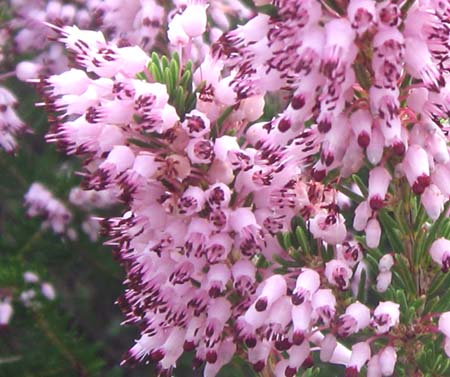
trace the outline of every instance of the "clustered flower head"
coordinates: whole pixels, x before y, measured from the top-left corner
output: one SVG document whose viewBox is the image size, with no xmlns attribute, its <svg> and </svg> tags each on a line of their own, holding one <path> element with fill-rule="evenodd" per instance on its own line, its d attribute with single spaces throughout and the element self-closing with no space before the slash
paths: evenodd
<svg viewBox="0 0 450 377">
<path fill-rule="evenodd" d="M 8 153 L 14 152 L 17 147 L 17 143 L 16 136 L 26 130 L 26 126 L 18 116 L 15 108 L 17 104 L 17 100 L 13 93 L 6 88 L 0 86 L 0 146 Z"/>
<path fill-rule="evenodd" d="M 102 220 L 117 259 L 126 268 L 125 291 L 117 301 L 125 316 L 124 324 L 138 325 L 142 335 L 124 357 L 123 365 L 147 360 L 155 363 L 160 376 L 170 375 L 183 351 L 194 351 L 194 366 L 204 365 L 204 376 L 213 376 L 236 354 L 245 355 L 258 373 L 271 364 L 274 375 L 290 377 L 313 363 L 312 352 L 318 352 L 321 361 L 344 365 L 348 376 L 356 376 L 367 364 L 367 376 L 392 376 L 398 355 L 393 340 L 401 319 L 400 305 L 392 300 L 379 300 L 372 308 L 348 294 L 345 302 L 340 295 L 366 284 L 365 249 L 377 249 L 383 233 L 378 216 L 391 201 L 390 186 L 401 181 L 420 200 L 432 221 L 440 216 L 450 193 L 448 184 L 450 164 L 447 126 L 440 121 L 450 115 L 449 64 L 450 5 L 442 1 L 424 0 L 410 5 L 392 1 L 342 1 L 336 10 L 317 0 L 291 0 L 257 1 L 258 5 L 272 5 L 276 15 L 255 14 L 249 21 L 220 35 L 220 31 L 229 25 L 219 16 L 220 2 L 181 1 L 167 19 L 172 58 L 149 56 L 139 45 L 108 41 L 101 32 L 60 25 L 51 26 L 72 57 L 76 67 L 41 79 L 40 88 L 53 126 L 47 138 L 68 154 L 84 155 L 84 188 L 91 190 L 114 192 L 126 208 L 122 216 Z M 338 181 L 367 169 L 367 193 L 354 194 L 361 199 L 355 210 L 352 231 L 339 205 Z M 278 269 L 279 262 L 292 260 L 292 250 L 279 244 L 278 235 L 288 232 L 297 216 L 309 233 L 299 233 L 300 242 L 308 241 L 315 254 L 302 247 L 301 263 Z M 395 258 L 387 252 L 378 261 L 377 289 L 382 295 L 391 283 Z M 442 238 L 431 244 L 430 255 L 446 272 L 450 265 L 448 239 Z M 124 23 L 137 17 L 151 17 L 150 8 L 136 2 L 123 19 Z M 270 121 L 260 121 L 266 103 L 276 96 L 280 97 L 276 114 Z M 114 2 L 104 2 L 103 22 L 121 19 L 120 6 L 106 8 Z M 47 207 L 29 193 L 30 211 L 50 213 Z M 340 340 L 358 333 L 367 337 L 349 349 Z M 449 338 L 441 316 L 438 328 Z M 208 25 L 208 12 L 217 25 Z M 378 338 L 388 341 L 374 347 Z M 336 172 L 336 180 L 325 179 Z"/>
<path fill-rule="evenodd" d="M 47 301 L 53 301 L 56 297 L 56 291 L 52 284 L 46 281 L 41 281 L 40 277 L 35 272 L 29 271 L 23 272 L 23 278 L 24 288 L 20 291 L 15 293 L 13 289 L 1 287 L 0 296 L 0 329 L 9 325 L 14 313 L 14 306 L 16 302 L 19 302 L 26 307 L 35 309 L 41 306 L 42 300 Z"/>
<path fill-rule="evenodd" d="M 38 216 L 43 218 L 42 227 L 43 229 L 50 228 L 57 234 L 66 234 L 70 238 L 75 238 L 76 234 L 73 229 L 69 228 L 70 223 L 72 218 L 72 214 L 62 202 L 54 197 L 54 195 L 44 186 L 40 183 L 36 182 L 31 185 L 24 198 L 24 203 L 27 208 L 27 215 L 30 217 L 34 217 Z"/>
</svg>

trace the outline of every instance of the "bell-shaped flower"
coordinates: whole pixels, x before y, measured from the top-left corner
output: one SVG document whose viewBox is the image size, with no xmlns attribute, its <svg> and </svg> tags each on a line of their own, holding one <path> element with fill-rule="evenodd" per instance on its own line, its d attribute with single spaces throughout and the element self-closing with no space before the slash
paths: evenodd
<svg viewBox="0 0 450 377">
<path fill-rule="evenodd" d="M 231 228 L 237 235 L 235 239 L 235 242 L 241 253 L 247 256 L 251 256 L 261 249 L 262 235 L 260 225 L 258 224 L 254 214 L 250 208 L 246 207 L 234 209 L 230 216 L 229 223 Z"/>
<path fill-rule="evenodd" d="M 232 265 L 231 270 L 234 283 L 233 286 L 240 295 L 248 295 L 253 293 L 256 280 L 256 268 L 254 264 L 248 260 L 242 259 Z"/>
<path fill-rule="evenodd" d="M 344 261 L 350 268 L 352 268 L 363 259 L 363 254 L 361 249 L 361 245 L 355 241 L 346 241 L 341 244 L 336 245 L 336 259 Z"/>
<path fill-rule="evenodd" d="M 352 345 L 352 351 L 351 358 L 349 363 L 346 367 L 346 376 L 357 376 L 361 369 L 368 361 L 370 359 L 371 353 L 370 345 L 366 342 L 360 342 Z"/>
<path fill-rule="evenodd" d="M 287 290 L 287 284 L 285 278 L 281 275 L 272 275 L 263 282 L 262 288 L 254 304 L 255 309 L 259 312 L 266 311 L 276 301 L 282 296 L 286 294 Z"/>
<path fill-rule="evenodd" d="M 353 222 L 353 226 L 356 231 L 363 231 L 366 227 L 372 212 L 368 201 L 363 201 L 356 207 L 355 212 L 355 216 Z"/>
<path fill-rule="evenodd" d="M 450 312 L 445 312 L 440 315 L 438 323 L 438 327 L 439 331 L 445 335 L 446 337 L 450 337 Z"/>
<path fill-rule="evenodd" d="M 271 305 L 270 311 L 264 323 L 265 327 L 264 334 L 267 340 L 274 341 L 275 348 L 281 351 L 288 349 L 291 345 L 287 337 L 289 326 L 288 326 L 291 321 L 291 311 L 292 305 L 289 298 L 286 296 L 282 296 Z"/>
<path fill-rule="evenodd" d="M 316 216 L 309 221 L 310 226 L 310 230 L 314 237 L 322 240 L 330 244 L 334 245 L 338 243 L 342 243 L 345 239 L 346 235 L 345 219 L 341 214 L 325 211 L 321 211 L 316 214 Z"/>
<path fill-rule="evenodd" d="M 442 133 L 437 130 L 432 130 L 434 131 L 428 137 L 426 143 L 426 150 L 433 156 L 434 160 L 438 163 L 445 164 L 449 162 L 450 158 L 449 150 L 447 144 L 447 139 Z"/>
<path fill-rule="evenodd" d="M 415 194 L 422 194 L 426 188 L 431 183 L 430 174 L 429 161 L 427 152 L 419 145 L 414 144 L 410 145 L 405 155 L 403 162 L 403 169 L 407 179 L 412 189 Z"/>
<path fill-rule="evenodd" d="M 195 186 L 189 186 L 184 192 L 178 201 L 179 214 L 188 216 L 199 212 L 203 209 L 205 202 L 205 195 L 204 191 L 200 188 Z"/>
<path fill-rule="evenodd" d="M 106 159 L 101 163 L 97 172 L 89 179 L 89 186 L 98 189 L 104 188 L 119 174 L 132 167 L 135 159 L 135 154 L 128 146 L 122 145 L 117 145 L 110 151 Z"/>
<path fill-rule="evenodd" d="M 352 271 L 344 261 L 335 259 L 333 259 L 325 264 L 325 276 L 330 284 L 339 287 L 339 289 L 344 290 L 348 288 L 350 280 L 352 276 Z"/>
<path fill-rule="evenodd" d="M 252 365 L 253 368 L 257 373 L 262 371 L 266 365 L 267 359 L 271 351 L 272 347 L 272 342 L 267 341 L 265 338 L 260 341 L 258 341 L 254 347 L 249 347 L 247 351 L 248 355 L 248 360 Z"/>
<path fill-rule="evenodd" d="M 358 145 L 362 148 L 366 148 L 369 144 L 371 139 L 372 127 L 372 117 L 369 111 L 364 109 L 359 109 L 353 113 L 350 117 L 350 122 L 354 133 L 357 138 Z M 358 1 L 353 1 L 354 4 Z"/>
<path fill-rule="evenodd" d="M 375 24 L 377 15 L 376 13 L 375 0 L 351 0 L 348 5 L 347 12 L 352 28 L 356 29 L 357 33 L 360 35 L 364 33 L 371 25 Z"/>
<path fill-rule="evenodd" d="M 438 92 L 440 88 L 445 86 L 445 80 L 436 63 L 434 63 L 430 50 L 426 41 L 416 38 L 406 38 L 405 43 L 406 48 L 405 51 L 405 56 L 406 68 L 413 78 L 422 79 L 422 80 L 428 89 Z"/>
<path fill-rule="evenodd" d="M 202 218 L 194 217 L 190 223 L 185 237 L 185 246 L 188 256 L 192 253 L 197 257 L 201 256 L 204 253 L 207 241 L 210 236 L 210 233 L 213 229 L 211 224 L 207 220 Z"/>
<path fill-rule="evenodd" d="M 379 352 L 379 362 L 381 370 L 382 376 L 389 376 L 393 375 L 397 358 L 397 354 L 395 349 L 391 346 L 388 346 L 384 348 Z"/>
<path fill-rule="evenodd" d="M 383 334 L 388 332 L 391 328 L 395 326 L 399 323 L 400 315 L 400 310 L 399 312 L 400 305 L 390 301 L 386 301 L 384 302 L 380 302 L 374 311 L 373 316 L 370 324 L 374 327 L 377 334 Z"/>
<path fill-rule="evenodd" d="M 205 114 L 197 110 L 193 110 L 185 115 L 185 119 L 181 124 L 182 128 L 188 133 L 190 137 L 194 138 L 203 137 L 208 135 L 210 130 L 210 121 Z"/>
<path fill-rule="evenodd" d="M 298 369 L 303 366 L 304 363 L 307 359 L 310 354 L 310 347 L 308 341 L 304 341 L 300 345 L 296 345 L 292 346 L 288 352 L 289 358 L 288 365 L 285 372 L 286 375 L 292 374 L 294 376 Z"/>
<path fill-rule="evenodd" d="M 317 320 L 320 318 L 324 324 L 329 324 L 331 319 L 334 317 L 336 310 L 336 299 L 331 290 L 332 289 L 320 289 L 313 295 L 311 303 L 313 310 L 313 318 Z"/>
<path fill-rule="evenodd" d="M 200 1 L 188 1 L 185 9 L 181 15 L 180 23 L 184 31 L 190 38 L 194 38 L 200 36 L 205 32 L 207 23 L 207 17 L 206 10 L 208 6 L 204 1 Z"/>
<path fill-rule="evenodd" d="M 355 57 L 352 53 L 353 42 L 356 34 L 352 28 L 350 22 L 345 18 L 336 18 L 326 23 L 325 26 L 326 39 L 324 49 L 321 65 L 321 70 L 325 76 L 331 79 L 335 78 L 336 72 L 340 72 L 345 64 L 351 64 Z"/>
<path fill-rule="evenodd" d="M 175 366 L 176 362 L 183 352 L 183 342 L 184 344 L 186 329 L 178 327 L 174 327 L 170 332 L 166 340 L 161 347 L 157 349 L 152 352 L 152 358 L 154 353 L 157 358 L 162 357 L 159 363 L 163 370 L 169 370 Z"/>
<path fill-rule="evenodd" d="M 381 367 L 380 364 L 379 359 L 379 355 L 377 354 L 373 356 L 372 356 L 368 363 L 367 370 L 367 377 L 382 377 Z"/>
<path fill-rule="evenodd" d="M 432 176 L 432 182 L 437 186 L 444 196 L 450 196 L 450 169 L 445 165 L 440 164 L 436 164 Z"/>
<path fill-rule="evenodd" d="M 210 268 L 207 275 L 204 283 L 204 287 L 208 292 L 210 297 L 218 297 L 225 289 L 227 284 L 231 277 L 231 273 L 229 268 L 224 264 L 213 264 Z"/>
<path fill-rule="evenodd" d="M 206 192 L 207 201 L 210 206 L 214 208 L 224 208 L 228 207 L 231 197 L 231 191 L 229 187 L 223 183 L 215 183 L 208 188 Z"/>
<path fill-rule="evenodd" d="M 429 252 L 433 260 L 440 265 L 443 272 L 447 272 L 450 268 L 450 240 L 442 237 L 433 242 L 430 248 Z"/>
<path fill-rule="evenodd" d="M 370 323 L 370 309 L 363 304 L 357 301 L 346 308 L 345 314 L 341 315 L 337 321 L 338 333 L 341 336 L 348 336 L 361 330 L 367 327 Z"/>
<path fill-rule="evenodd" d="M 216 233 L 210 237 L 207 243 L 205 250 L 206 259 L 207 259 L 209 263 L 213 264 L 226 259 L 228 255 L 232 248 L 233 243 L 233 239 L 229 235 L 225 233 Z"/>
<path fill-rule="evenodd" d="M 324 362 L 329 362 L 337 346 L 337 343 L 336 338 L 333 334 L 329 333 L 322 339 L 322 341 L 320 347 L 320 360 Z"/>
<path fill-rule="evenodd" d="M 223 333 L 226 322 L 228 321 L 231 315 L 231 304 L 227 299 L 220 297 L 210 301 L 208 307 L 208 315 L 204 334 L 205 340 L 205 344 L 207 348 L 206 357 L 206 361 L 210 363 L 215 363 L 218 358 L 218 346 Z"/>
<path fill-rule="evenodd" d="M 186 152 L 188 156 L 190 161 L 195 164 L 208 164 L 212 161 L 214 156 L 213 143 L 209 140 L 199 137 L 201 138 L 192 138 L 188 143 L 186 147 Z"/>
<path fill-rule="evenodd" d="M 369 182 L 368 186 L 369 194 L 369 203 L 372 210 L 378 210 L 383 207 L 386 194 L 391 180 L 391 176 L 387 170 L 383 167 L 379 166 L 372 169 L 369 174 Z"/>
<path fill-rule="evenodd" d="M 300 345 L 305 339 L 306 334 L 310 331 L 311 326 L 312 314 L 312 307 L 310 302 L 307 301 L 299 305 L 294 305 L 291 312 L 292 316 L 293 327 L 292 342 L 295 345 Z"/>
<path fill-rule="evenodd" d="M 307 268 L 303 268 L 298 276 L 296 281 L 296 285 L 292 294 L 292 302 L 294 305 L 298 305 L 302 304 L 305 300 L 310 301 L 314 293 L 319 289 L 320 285 L 320 275 L 315 271 L 311 269 Z"/>
<path fill-rule="evenodd" d="M 435 184 L 430 184 L 425 190 L 421 196 L 421 202 L 430 218 L 435 221 L 437 220 L 444 208 L 445 202 L 448 200 L 445 196 Z"/>
<path fill-rule="evenodd" d="M 204 377 L 215 377 L 223 366 L 229 363 L 234 355 L 236 351 L 236 344 L 231 338 L 227 338 L 221 342 L 217 350 L 217 354 L 218 356 L 214 363 L 207 362 L 204 369 L 203 374 Z"/>
<path fill-rule="evenodd" d="M 176 14 L 173 18 L 168 25 L 167 36 L 171 44 L 175 46 L 185 46 L 189 43 L 190 39 L 189 35 L 185 31 L 182 24 L 182 18 L 180 14 Z"/>
</svg>

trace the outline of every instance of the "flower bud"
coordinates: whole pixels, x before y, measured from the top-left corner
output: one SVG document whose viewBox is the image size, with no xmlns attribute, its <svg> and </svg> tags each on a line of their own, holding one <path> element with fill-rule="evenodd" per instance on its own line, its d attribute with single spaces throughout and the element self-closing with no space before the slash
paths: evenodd
<svg viewBox="0 0 450 377">
<path fill-rule="evenodd" d="M 377 219 L 373 218 L 368 221 L 365 231 L 366 235 L 366 240 L 367 246 L 371 248 L 375 248 L 379 246 L 381 235 L 381 227 Z"/>
<path fill-rule="evenodd" d="M 190 37 L 193 38 L 197 37 L 201 35 L 205 32 L 207 23 L 207 18 L 206 11 L 207 5 L 200 3 L 193 2 L 188 4 L 181 16 L 181 24 L 185 33 Z"/>
<path fill-rule="evenodd" d="M 389 376 L 393 375 L 397 359 L 397 355 L 396 351 L 393 347 L 389 346 L 382 349 L 379 353 L 379 363 L 381 368 L 381 372 L 383 376 Z"/>
</svg>

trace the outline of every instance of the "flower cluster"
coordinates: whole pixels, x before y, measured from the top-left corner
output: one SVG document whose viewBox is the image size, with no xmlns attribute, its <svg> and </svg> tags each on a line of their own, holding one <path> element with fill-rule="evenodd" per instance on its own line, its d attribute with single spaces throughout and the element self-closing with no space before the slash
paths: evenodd
<svg viewBox="0 0 450 377">
<path fill-rule="evenodd" d="M 71 26 L 52 26 L 58 40 L 64 44 L 78 67 L 41 79 L 40 87 L 53 127 L 47 138 L 68 154 L 84 155 L 84 188 L 115 193 L 127 210 L 120 216 L 101 220 L 117 258 L 126 270 L 125 293 L 116 301 L 125 314 L 125 324 L 137 324 L 142 334 L 123 359 L 124 365 L 146 360 L 154 362 L 161 376 L 169 375 L 183 351 L 195 351 L 194 366 L 204 365 L 204 376 L 213 376 L 236 354 L 245 355 L 256 371 L 272 368 L 275 375 L 290 377 L 313 364 L 312 352 L 319 352 L 320 361 L 345 365 L 347 376 L 355 376 L 365 367 L 369 376 L 393 375 L 399 347 L 409 343 L 409 333 L 400 325 L 401 311 L 390 286 L 394 278 L 404 283 L 404 268 L 417 273 L 417 260 L 428 264 L 426 250 L 445 272 L 450 268 L 450 241 L 444 237 L 424 243 L 423 250 L 410 243 L 426 235 L 421 223 L 404 226 L 405 232 L 419 229 L 401 245 L 396 231 L 388 228 L 394 219 L 387 212 L 410 210 L 395 191 L 398 187 L 413 198 L 417 219 L 441 220 L 449 197 L 450 160 L 447 125 L 441 121 L 450 115 L 449 78 L 450 5 L 438 0 L 411 2 L 356 0 L 333 2 L 310 0 L 257 1 L 269 7 L 273 14 L 258 13 L 246 23 L 222 34 L 209 27 L 207 14 L 224 29 L 229 25 L 220 16 L 218 2 L 190 1 L 180 4 L 168 17 L 168 37 L 173 58 L 148 56 L 138 45 L 107 41 L 102 33 Z M 101 19 L 124 31 L 132 20 L 150 20 L 127 36 L 141 46 L 154 39 L 152 17 L 164 11 L 157 5 L 153 11 L 137 2 L 122 16 L 123 7 L 104 1 Z M 438 333 L 432 316 L 410 316 L 416 336 Z M 340 190 L 357 202 L 351 229 L 343 203 Z M 367 288 L 370 262 L 378 269 L 377 296 Z M 367 183 L 358 177 L 359 193 L 342 184 L 354 173 L 363 172 Z M 447 315 L 443 314 L 438 323 L 448 349 Z M 384 252 L 383 231 L 396 254 L 404 247 L 406 256 Z M 276 103 L 272 120 L 261 118 L 271 101 Z M 415 294 L 432 279 L 427 275 L 413 288 Z M 343 345 L 342 338 L 354 343 L 350 349 Z M 370 293 L 373 301 L 363 300 Z"/>
<path fill-rule="evenodd" d="M 68 237 L 72 239 L 76 237 L 75 231 L 69 227 L 72 218 L 72 214 L 62 202 L 54 197 L 52 193 L 40 183 L 36 182 L 31 185 L 24 198 L 26 208 L 28 217 L 34 217 L 38 216 L 44 219 L 42 226 L 45 229 L 50 228 L 57 234 L 67 234 Z"/>
<path fill-rule="evenodd" d="M 12 93 L 7 89 L 0 86 L 0 145 L 6 152 L 11 153 L 17 148 L 16 136 L 26 130 L 26 126 L 21 120 L 16 113 L 15 108 L 17 104 L 17 100 L 13 93 Z"/>
<path fill-rule="evenodd" d="M 13 291 L 7 290 L 0 291 L 0 329 L 8 325 L 14 313 L 14 309 L 13 304 L 16 299 L 24 306 L 30 308 L 38 308 L 41 304 L 40 300 L 43 299 L 49 301 L 56 299 L 56 293 L 52 284 L 46 281 L 42 282 L 37 274 L 27 270 L 23 275 L 24 288 L 16 298 Z"/>
</svg>

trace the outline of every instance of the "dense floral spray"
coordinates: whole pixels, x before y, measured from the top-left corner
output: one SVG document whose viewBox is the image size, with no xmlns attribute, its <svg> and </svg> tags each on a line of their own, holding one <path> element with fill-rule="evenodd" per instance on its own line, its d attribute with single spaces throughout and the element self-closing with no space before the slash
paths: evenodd
<svg viewBox="0 0 450 377">
<path fill-rule="evenodd" d="M 450 235 L 447 216 L 450 187 L 450 162 L 447 118 L 450 114 L 450 3 L 440 0 L 399 1 L 349 0 L 289 0 L 255 1 L 256 8 L 246 7 L 236 1 L 189 0 L 162 7 L 155 2 L 133 1 L 127 10 L 115 1 L 86 2 L 87 9 L 95 9 L 95 20 L 81 7 L 68 11 L 51 4 L 44 22 L 69 53 L 72 68 L 54 69 L 63 73 L 41 75 L 38 81 L 52 125 L 47 138 L 68 154 L 84 156 L 84 189 L 112 193 L 126 208 L 118 217 L 100 219 L 117 259 L 126 268 L 125 291 L 117 300 L 127 323 L 139 326 L 141 336 L 123 358 L 123 365 L 150 360 L 162 376 L 169 375 L 184 351 L 194 351 L 194 366 L 204 365 L 204 376 L 213 376 L 236 355 L 246 358 L 257 372 L 290 377 L 320 362 L 344 365 L 346 376 L 357 376 L 363 368 L 367 376 L 391 376 L 398 364 L 411 375 L 414 356 L 424 338 L 442 339 L 444 352 L 450 356 L 449 312 L 442 313 L 432 295 L 440 291 L 450 265 Z M 48 194 L 35 184 L 26 196 L 29 212 L 44 215 L 55 232 L 63 232 L 70 217 L 55 200 L 39 201 Z M 20 71 L 24 79 L 42 70 L 38 61 Z M 63 13 L 86 22 L 80 28 L 60 19 Z M 14 99 L 5 94 L 4 119 Z M 80 192 L 73 192 L 72 199 L 82 201 Z M 104 28 L 105 34 L 92 27 L 96 23 Z M 237 27 L 230 20 L 243 16 Z"/>
</svg>

